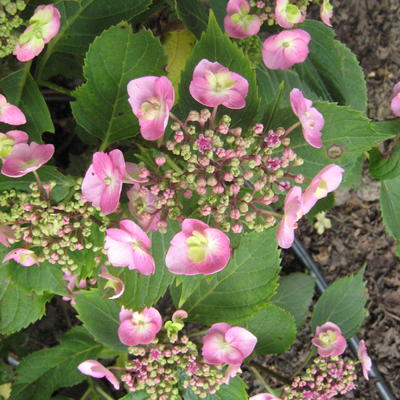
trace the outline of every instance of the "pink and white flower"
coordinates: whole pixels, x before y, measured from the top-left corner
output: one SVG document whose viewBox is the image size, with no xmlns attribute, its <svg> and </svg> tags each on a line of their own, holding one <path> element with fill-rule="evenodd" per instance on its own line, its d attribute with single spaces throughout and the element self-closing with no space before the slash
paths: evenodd
<svg viewBox="0 0 400 400">
<path fill-rule="evenodd" d="M 133 112 L 139 121 L 141 133 L 144 139 L 152 141 L 158 139 L 163 136 L 165 130 L 169 119 L 169 113 L 174 104 L 174 92 L 173 85 L 167 77 L 163 76 L 159 77 L 155 76 L 146 76 L 129 81 L 127 88 L 129 98 L 128 100 L 131 106 Z"/>
<path fill-rule="evenodd" d="M 321 130 L 324 128 L 324 119 L 321 113 L 314 107 L 312 107 L 312 101 L 304 97 L 303 93 L 299 89 L 295 88 L 290 93 L 290 101 L 293 113 L 299 118 L 302 127 L 302 131 L 304 138 L 307 142 L 307 143 L 316 148 L 322 147 L 321 135 L 322 136 Z"/>
<path fill-rule="evenodd" d="M 34 141 L 29 144 L 25 143 L 19 143 L 14 146 L 12 151 L 5 159 L 2 166 L 1 173 L 7 176 L 16 178 L 21 177 L 40 168 L 44 164 L 50 160 L 54 153 L 54 146 L 51 144 L 38 144 Z"/>
<path fill-rule="evenodd" d="M 4 225 L 0 225 L 0 243 L 1 243 L 7 247 L 10 247 L 10 241 L 12 241 L 12 243 L 15 239 L 14 233 L 10 226 Z"/>
<path fill-rule="evenodd" d="M 15 144 L 22 143 L 27 143 L 29 138 L 28 134 L 26 132 L 18 130 L 12 130 L 5 133 L 0 133 L 0 159 L 4 159 L 11 153 L 13 149 Z"/>
<path fill-rule="evenodd" d="M 306 189 L 303 194 L 303 212 L 304 214 L 308 213 L 318 200 L 323 198 L 327 196 L 331 192 L 337 189 L 341 182 L 343 177 L 344 169 L 339 166 L 335 164 L 330 164 L 323 168 L 312 180 L 310 184 Z"/>
<path fill-rule="evenodd" d="M 212 325 L 208 332 L 203 338 L 202 356 L 205 362 L 214 365 L 225 364 L 237 366 L 240 366 L 245 358 L 249 356 L 253 351 L 257 342 L 257 338 L 249 331 L 241 327 L 233 327 L 226 323 L 217 323 Z"/>
<path fill-rule="evenodd" d="M 398 117 L 400 117 L 400 82 L 399 82 L 394 86 L 392 94 L 391 106 L 391 109 L 394 115 Z"/>
<path fill-rule="evenodd" d="M 331 20 L 331 19 L 333 15 L 333 7 L 330 2 L 329 0 L 323 0 L 323 2 L 320 9 L 320 15 L 321 19 L 327 26 L 332 27 Z"/>
<path fill-rule="evenodd" d="M 24 114 L 17 106 L 10 104 L 4 96 L 0 94 L 0 122 L 12 125 L 21 125 L 26 123 L 26 119 Z"/>
<path fill-rule="evenodd" d="M 38 264 L 38 259 L 34 252 L 30 250 L 21 248 L 18 248 L 13 250 L 6 255 L 2 261 L 3 263 L 11 259 L 24 266 L 27 267 L 31 266 L 35 264 Z"/>
<path fill-rule="evenodd" d="M 224 19 L 224 27 L 225 31 L 229 36 L 233 38 L 242 39 L 250 36 L 255 35 L 259 32 L 262 22 L 258 16 L 249 14 L 250 8 L 248 1 L 244 0 L 229 0 L 226 8 L 227 14 Z"/>
<path fill-rule="evenodd" d="M 249 400 L 281 400 L 281 399 L 271 394 L 267 393 L 260 393 L 262 394 L 258 394 L 249 398 Z"/>
<path fill-rule="evenodd" d="M 347 342 L 343 336 L 340 328 L 335 324 L 331 322 L 326 322 L 324 325 L 316 327 L 316 332 L 314 337 L 312 340 L 312 344 L 316 346 L 318 354 L 322 357 L 338 356 L 342 354 L 345 350 L 347 346 Z"/>
<path fill-rule="evenodd" d="M 116 210 L 118 206 L 124 178 L 126 174 L 126 170 L 124 156 L 120 150 L 116 149 L 108 153 L 100 152 L 93 153 L 93 161 L 86 173 L 82 183 L 82 197 L 84 201 L 89 201 L 96 207 L 100 208 L 101 212 L 105 214 L 109 214 Z"/>
<path fill-rule="evenodd" d="M 286 196 L 284 204 L 284 215 L 277 230 L 277 237 L 278 245 L 282 248 L 286 249 L 291 247 L 294 239 L 294 232 L 297 227 L 297 222 L 303 215 L 302 206 L 303 208 L 302 193 L 301 187 L 297 186 L 293 186 L 289 191 Z"/>
<path fill-rule="evenodd" d="M 78 365 L 78 369 L 82 374 L 96 378 L 106 378 L 113 386 L 118 391 L 120 387 L 120 383 L 114 374 L 96 360 L 86 360 Z"/>
<path fill-rule="evenodd" d="M 368 355 L 367 348 L 364 340 L 360 340 L 358 348 L 357 351 L 358 357 L 361 362 L 363 373 L 364 378 L 369 381 L 369 372 L 371 371 L 372 367 L 372 361 L 370 357 Z"/>
<path fill-rule="evenodd" d="M 247 80 L 238 74 L 230 70 L 217 62 L 211 62 L 206 59 L 202 59 L 195 68 L 193 74 L 193 78 L 189 86 L 189 90 L 193 98 L 200 103 L 209 107 L 215 107 L 221 105 L 231 109 L 240 109 L 246 106 L 245 99 L 248 93 L 248 84 Z"/>
<path fill-rule="evenodd" d="M 286 30 L 267 38 L 263 46 L 262 53 L 264 64 L 269 68 L 275 70 L 285 70 L 296 64 L 304 62 L 309 53 L 308 45 L 312 37 L 305 31 L 300 29 L 295 29 L 293 30 Z"/>
<path fill-rule="evenodd" d="M 146 308 L 141 312 L 136 312 L 122 307 L 119 315 L 120 323 L 118 330 L 118 335 L 121 342 L 127 346 L 146 345 L 152 342 L 162 327 L 162 318 L 159 312 L 154 307 Z"/>
<path fill-rule="evenodd" d="M 116 299 L 122 296 L 124 292 L 125 288 L 124 283 L 121 279 L 110 274 L 105 266 L 103 264 L 101 272 L 102 273 L 97 275 L 102 278 L 107 280 L 106 284 L 104 285 L 104 289 L 110 288 L 114 291 L 114 295 L 110 297 L 107 298 L 110 299 Z"/>
<path fill-rule="evenodd" d="M 275 17 L 277 22 L 281 27 L 286 28 L 292 28 L 296 24 L 303 22 L 305 18 L 305 15 L 301 13 L 300 9 L 295 5 L 289 3 L 289 0 L 277 0 L 275 11 Z"/>
<path fill-rule="evenodd" d="M 166 265 L 170 272 L 176 274 L 191 275 L 202 274 L 206 275 L 215 273 L 225 268 L 228 263 L 231 254 L 229 237 L 221 231 L 211 227 L 199 220 L 193 219 L 185 219 L 182 224 L 182 231 L 175 235 L 171 242 L 170 247 L 166 256 Z"/>
<path fill-rule="evenodd" d="M 47 43 L 58 33 L 60 26 L 60 14 L 57 8 L 50 4 L 46 5 L 37 6 L 33 15 L 28 22 L 28 26 L 18 39 L 17 45 L 13 53 L 19 61 L 24 62 L 32 59 L 41 53 L 46 43 Z"/>
<path fill-rule="evenodd" d="M 154 274 L 155 268 L 154 260 L 149 251 L 151 246 L 151 242 L 147 234 L 136 224 L 132 221 L 126 219 L 119 222 L 120 229 L 116 228 L 111 228 L 106 230 L 105 246 L 104 247 L 107 251 L 108 259 L 113 266 L 120 267 L 126 266 L 130 269 L 135 269 L 140 273 L 146 275 Z"/>
</svg>

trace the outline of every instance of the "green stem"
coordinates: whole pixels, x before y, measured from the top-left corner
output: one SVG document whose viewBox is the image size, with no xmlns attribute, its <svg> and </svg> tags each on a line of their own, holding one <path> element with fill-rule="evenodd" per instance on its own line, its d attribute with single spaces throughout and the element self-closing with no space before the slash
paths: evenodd
<svg viewBox="0 0 400 400">
<path fill-rule="evenodd" d="M 35 177 L 41 195 L 45 201 L 49 202 L 49 198 L 47 195 L 42 183 L 38 174 L 36 171 L 32 171 L 32 172 Z"/>
<path fill-rule="evenodd" d="M 288 136 L 291 132 L 292 131 L 299 126 L 300 126 L 300 121 L 299 121 L 295 123 L 286 130 L 285 131 L 284 135 L 281 137 L 284 137 Z"/>
<path fill-rule="evenodd" d="M 267 383 L 260 373 L 254 366 L 250 366 L 249 368 L 255 376 L 258 381 L 264 386 L 267 391 L 271 394 L 273 393 L 273 390 Z"/>
<path fill-rule="evenodd" d="M 307 365 L 312 358 L 316 355 L 316 348 L 312 346 L 306 358 L 294 372 L 292 376 L 293 378 L 299 374 Z"/>
<path fill-rule="evenodd" d="M 289 385 L 291 382 L 291 380 L 281 375 L 269 368 L 264 366 L 253 360 L 251 361 L 250 361 L 248 365 L 251 366 L 252 366 L 260 370 L 261 370 L 282 383 L 286 385 Z"/>
<path fill-rule="evenodd" d="M 164 156 L 166 159 L 166 163 L 173 169 L 177 172 L 181 174 L 183 173 L 183 171 L 168 155 L 164 154 Z"/>
<path fill-rule="evenodd" d="M 105 392 L 100 386 L 95 386 L 95 390 L 101 395 L 103 396 L 103 400 L 114 400 L 113 397 L 112 397 Z"/>
<path fill-rule="evenodd" d="M 203 335 L 203 334 L 208 332 L 209 328 L 208 328 L 201 330 L 187 335 L 190 337 L 193 337 Z"/>
<path fill-rule="evenodd" d="M 49 81 L 43 80 L 38 80 L 38 84 L 41 86 L 43 86 L 53 90 L 71 97 L 73 97 L 72 95 L 72 91 L 65 88 Z"/>
<path fill-rule="evenodd" d="M 92 392 L 92 388 L 89 384 L 89 386 L 83 395 L 82 394 L 81 400 L 85 400 Z"/>
<path fill-rule="evenodd" d="M 250 204 L 250 208 L 251 208 L 257 212 L 262 214 L 269 215 L 280 218 L 281 219 L 283 218 L 283 214 L 279 213 L 269 210 L 260 209 L 260 208 L 253 206 L 255 205 Z"/>
</svg>

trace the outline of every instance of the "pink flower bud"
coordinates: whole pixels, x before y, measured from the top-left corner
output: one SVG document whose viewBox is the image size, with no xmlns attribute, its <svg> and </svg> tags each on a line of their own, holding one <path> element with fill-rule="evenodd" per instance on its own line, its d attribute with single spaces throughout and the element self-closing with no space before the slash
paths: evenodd
<svg viewBox="0 0 400 400">
<path fill-rule="evenodd" d="M 236 222 L 232 227 L 232 232 L 233 232 L 237 234 L 241 233 L 243 229 L 243 226 L 240 224 Z"/>
<path fill-rule="evenodd" d="M 256 134 L 262 134 L 264 129 L 264 125 L 260 123 L 258 123 L 252 127 L 253 132 Z"/>
<path fill-rule="evenodd" d="M 158 167 L 160 167 L 165 164 L 166 160 L 166 158 L 162 156 L 159 156 L 155 158 L 155 162 Z"/>
<path fill-rule="evenodd" d="M 117 391 L 121 387 L 119 382 L 112 372 L 111 372 L 97 361 L 95 360 L 87 360 L 79 364 L 78 368 L 80 372 L 86 375 L 96 378 L 101 378 L 105 377 L 113 386 Z"/>
<path fill-rule="evenodd" d="M 175 138 L 176 143 L 181 143 L 184 139 L 184 134 L 181 130 L 177 130 L 179 131 L 176 131 L 174 135 L 174 140 Z"/>
<path fill-rule="evenodd" d="M 221 148 L 218 148 L 216 151 L 217 156 L 220 158 L 225 158 L 226 154 L 226 153 L 225 149 Z"/>
<path fill-rule="evenodd" d="M 217 129 L 218 132 L 225 135 L 226 134 L 229 132 L 229 127 L 224 123 L 223 123 L 219 125 Z"/>
</svg>

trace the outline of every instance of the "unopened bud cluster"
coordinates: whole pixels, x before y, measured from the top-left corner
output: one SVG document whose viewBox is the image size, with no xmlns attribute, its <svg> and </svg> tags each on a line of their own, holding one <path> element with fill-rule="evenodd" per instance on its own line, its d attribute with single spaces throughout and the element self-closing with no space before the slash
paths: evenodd
<svg viewBox="0 0 400 400">
<path fill-rule="evenodd" d="M 15 30 L 23 23 L 23 21 L 18 14 L 25 9 L 26 5 L 23 0 L 0 0 L 0 58 L 6 57 L 8 55 L 12 53 L 15 48 L 18 38 L 18 34 Z"/>
<path fill-rule="evenodd" d="M 156 339 L 148 346 L 135 346 L 129 348 L 129 352 L 132 357 L 125 364 L 126 372 L 121 378 L 131 392 L 145 389 L 151 400 L 176 400 L 181 399 L 178 387 L 179 380 L 184 388 L 193 392 L 200 398 L 206 398 L 208 394 L 213 394 L 217 392 L 222 384 L 227 383 L 221 366 L 210 365 L 198 360 L 198 353 L 196 345 L 189 340 L 187 336 L 167 335 L 163 344 Z"/>
<path fill-rule="evenodd" d="M 93 207 L 81 200 L 80 187 L 80 181 L 75 185 L 68 201 L 53 205 L 50 201 L 51 188 L 55 186 L 54 182 L 46 185 L 48 194 L 44 196 L 44 189 L 40 190 L 36 183 L 30 183 L 31 192 L 26 192 L 11 190 L 0 193 L 0 226 L 8 226 L 12 229 L 14 238 L 8 240 L 13 243 L 20 242 L 17 246 L 34 251 L 39 264 L 44 261 L 60 265 L 63 271 L 70 273 L 74 270 L 77 274 L 78 265 L 75 261 L 77 257 L 75 252 L 86 249 L 93 251 L 93 257 L 102 256 L 102 248 L 94 247 L 90 237 L 94 226 L 102 232 L 106 229 L 108 221 L 107 217 L 100 213 Z"/>
<path fill-rule="evenodd" d="M 231 230 L 236 233 L 240 233 L 245 225 L 251 230 L 261 231 L 274 225 L 276 220 L 265 208 L 279 200 L 279 193 L 286 193 L 294 183 L 302 183 L 304 178 L 301 174 L 291 174 L 292 169 L 302 164 L 303 160 L 298 157 L 290 147 L 290 139 L 285 136 L 285 128 L 266 131 L 262 124 L 257 124 L 251 129 L 245 131 L 240 128 L 230 128 L 231 117 L 225 115 L 215 127 L 210 112 L 206 109 L 200 112 L 190 111 L 185 124 L 173 123 L 174 139 L 167 141 L 166 146 L 177 162 L 172 164 L 165 161 L 163 157 L 156 157 L 157 168 L 149 172 L 148 181 L 141 184 L 154 198 L 152 205 L 162 213 L 161 220 L 187 217 L 181 200 L 192 198 L 199 207 L 196 214 L 213 219 L 213 225 L 227 232 Z"/>
<path fill-rule="evenodd" d="M 301 400 L 305 399 L 316 400 L 327 400 L 339 395 L 344 395 L 355 388 L 355 381 L 357 377 L 355 371 L 355 363 L 351 360 L 344 360 L 338 357 L 331 357 L 325 358 L 319 357 L 314 360 L 312 365 L 306 371 L 304 375 L 295 378 L 291 385 L 284 388 L 284 394 L 283 399 L 288 400 Z"/>
</svg>

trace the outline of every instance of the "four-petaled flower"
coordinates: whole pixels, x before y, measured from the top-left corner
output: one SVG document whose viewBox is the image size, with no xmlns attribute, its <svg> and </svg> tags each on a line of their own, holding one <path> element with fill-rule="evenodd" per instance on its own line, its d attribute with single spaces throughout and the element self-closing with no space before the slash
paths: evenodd
<svg viewBox="0 0 400 400">
<path fill-rule="evenodd" d="M 79 371 L 84 374 L 96 378 L 106 378 L 113 386 L 118 391 L 120 387 L 120 383 L 114 374 L 96 360 L 86 360 L 78 365 Z"/>
<path fill-rule="evenodd" d="M 127 88 L 129 98 L 128 100 L 131 106 L 133 112 L 139 121 L 141 134 L 144 139 L 152 141 L 158 139 L 163 136 L 169 117 L 169 113 L 174 103 L 174 89 L 172 84 L 168 78 L 164 76 L 159 77 L 155 76 L 146 76 L 129 81 Z"/>
<path fill-rule="evenodd" d="M 108 153 L 98 152 L 94 153 L 93 157 L 93 161 L 86 173 L 82 183 L 82 195 L 83 200 L 91 202 L 94 206 L 99 208 L 105 214 L 111 214 L 118 206 L 123 182 L 126 172 L 124 157 L 120 150 L 116 149 Z"/>
<path fill-rule="evenodd" d="M 279 25 L 284 28 L 292 28 L 296 24 L 303 22 L 305 18 L 305 15 L 301 13 L 300 9 L 295 5 L 289 3 L 289 0 L 277 0 L 275 10 L 275 14 L 276 20 Z"/>
<path fill-rule="evenodd" d="M 113 266 L 120 267 L 126 266 L 130 269 L 135 269 L 140 273 L 146 275 L 154 274 L 155 268 L 154 260 L 149 251 L 151 246 L 151 242 L 147 234 L 136 224 L 132 221 L 126 219 L 119 222 L 120 229 L 116 228 L 111 228 L 106 230 L 105 246 L 104 247 L 107 252 L 108 258 L 110 262 Z"/>
<path fill-rule="evenodd" d="M 324 325 L 316 327 L 316 332 L 314 337 L 312 340 L 312 344 L 316 346 L 318 354 L 322 357 L 338 356 L 342 354 L 345 350 L 347 346 L 347 342 L 343 336 L 340 328 L 335 324 L 331 322 L 326 322 Z"/>
<path fill-rule="evenodd" d="M 146 308 L 141 312 L 135 312 L 129 309 L 122 307 L 119 315 L 120 323 L 118 330 L 118 335 L 121 342 L 128 346 L 145 345 L 152 342 L 162 327 L 162 319 L 160 314 L 154 307 Z"/>
<path fill-rule="evenodd" d="M 219 105 L 223 105 L 228 108 L 235 109 L 240 109 L 246 106 L 245 99 L 248 93 L 249 86 L 247 80 L 238 74 L 230 70 L 217 62 L 211 62 L 206 59 L 202 59 L 195 68 L 193 74 L 193 78 L 189 86 L 189 90 L 193 98 L 200 103 L 209 107 L 215 107 Z"/>
<path fill-rule="evenodd" d="M 212 325 L 203 339 L 202 355 L 205 362 L 214 365 L 225 364 L 239 366 L 242 364 L 243 360 L 251 354 L 257 342 L 257 338 L 249 331 L 241 327 L 233 327 L 226 323 L 217 323 Z"/>
<path fill-rule="evenodd" d="M 199 220 L 193 219 L 185 219 L 182 224 L 182 231 L 175 235 L 171 242 L 170 247 L 166 256 L 166 265 L 170 272 L 177 274 L 189 275 L 204 274 L 213 274 L 223 269 L 228 263 L 230 256 L 230 241 L 227 235 L 223 232 L 217 229 L 211 227 Z"/>
<path fill-rule="evenodd" d="M 0 159 L 4 159 L 11 153 L 13 149 L 15 144 L 22 143 L 27 143 L 29 138 L 28 134 L 26 132 L 18 130 L 12 130 L 5 133 L 0 133 Z"/>
<path fill-rule="evenodd" d="M 26 118 L 22 111 L 16 106 L 6 101 L 8 100 L 4 96 L 0 94 L 0 122 L 12 125 L 21 125 L 26 123 Z"/>
</svg>

